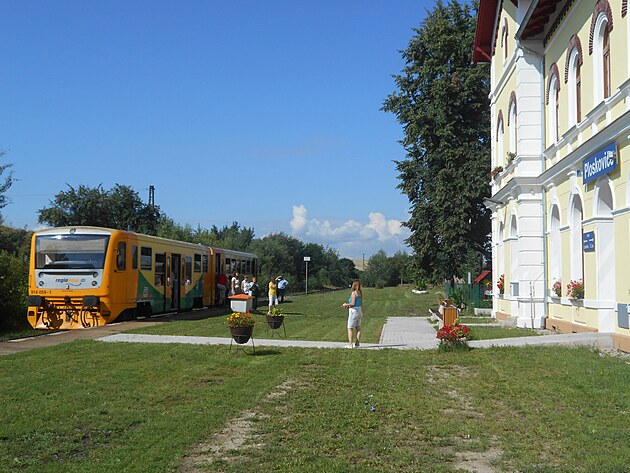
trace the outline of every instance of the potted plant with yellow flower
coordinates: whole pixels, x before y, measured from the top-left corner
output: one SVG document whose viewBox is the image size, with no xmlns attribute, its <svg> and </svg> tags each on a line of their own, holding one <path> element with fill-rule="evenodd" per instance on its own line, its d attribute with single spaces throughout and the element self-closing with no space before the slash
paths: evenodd
<svg viewBox="0 0 630 473">
<path fill-rule="evenodd" d="M 256 323 L 252 315 L 248 312 L 244 313 L 240 312 L 234 312 L 229 316 L 227 318 L 227 324 L 230 329 L 233 340 L 238 344 L 244 344 L 248 342 L 252 335 L 254 327 Z"/>
</svg>

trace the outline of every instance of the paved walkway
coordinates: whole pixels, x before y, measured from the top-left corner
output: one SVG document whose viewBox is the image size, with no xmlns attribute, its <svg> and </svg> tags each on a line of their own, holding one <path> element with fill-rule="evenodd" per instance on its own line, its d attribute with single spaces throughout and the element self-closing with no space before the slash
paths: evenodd
<svg viewBox="0 0 630 473">
<path fill-rule="evenodd" d="M 363 344 L 360 349 L 383 349 L 387 348 L 404 349 L 417 349 L 424 350 L 437 348 L 439 344 L 435 330 L 427 318 L 419 317 L 389 317 L 383 329 L 379 344 Z M 469 346 L 476 348 L 487 348 L 495 346 L 535 346 L 554 345 L 589 346 L 604 350 L 613 348 L 612 334 L 590 333 L 575 333 L 573 334 L 559 334 L 488 340 L 470 341 Z M 105 342 L 170 343 L 181 343 L 211 345 L 230 345 L 231 338 L 215 337 L 169 336 L 119 333 L 96 339 Z M 263 339 L 254 338 L 254 342 L 257 347 L 269 346 L 282 347 L 327 348 L 344 348 L 348 343 L 338 342 L 312 341 L 289 340 L 279 338 Z"/>
</svg>

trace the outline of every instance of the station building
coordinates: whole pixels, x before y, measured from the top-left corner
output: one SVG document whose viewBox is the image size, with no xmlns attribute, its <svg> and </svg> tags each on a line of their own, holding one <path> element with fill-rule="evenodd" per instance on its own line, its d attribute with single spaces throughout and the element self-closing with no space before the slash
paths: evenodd
<svg viewBox="0 0 630 473">
<path fill-rule="evenodd" d="M 493 313 L 499 319 L 514 318 L 520 327 L 546 327 L 561 332 L 591 331 L 614 334 L 615 346 L 630 352 L 630 330 L 628 312 L 630 301 L 630 31 L 627 0 L 480 0 L 473 58 L 475 63 L 491 63 L 490 105 L 491 109 L 492 143 L 490 175 L 491 196 L 485 204 L 492 211 Z"/>
</svg>

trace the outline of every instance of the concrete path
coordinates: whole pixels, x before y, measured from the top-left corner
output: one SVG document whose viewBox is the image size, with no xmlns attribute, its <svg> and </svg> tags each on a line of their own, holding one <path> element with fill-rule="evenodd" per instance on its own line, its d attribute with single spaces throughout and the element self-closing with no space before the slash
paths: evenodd
<svg viewBox="0 0 630 473">
<path fill-rule="evenodd" d="M 417 349 L 421 350 L 436 349 L 439 344 L 435 330 L 427 318 L 417 317 L 389 317 L 383 329 L 379 344 L 367 344 L 361 345 L 360 349 L 383 349 L 387 348 L 402 349 Z M 599 349 L 613 349 L 613 343 L 611 334 L 592 333 L 576 333 L 572 334 L 559 334 L 488 340 L 470 341 L 469 345 L 474 348 L 481 348 L 515 346 L 539 346 L 552 345 L 589 346 Z M 215 337 L 169 336 L 118 333 L 100 338 L 96 340 L 107 342 L 162 343 L 177 343 L 211 345 L 230 345 L 231 338 Z M 334 348 L 344 348 L 348 344 L 341 342 L 311 341 L 290 340 L 277 338 L 269 339 L 262 339 L 254 338 L 255 347 L 271 347 Z"/>
</svg>

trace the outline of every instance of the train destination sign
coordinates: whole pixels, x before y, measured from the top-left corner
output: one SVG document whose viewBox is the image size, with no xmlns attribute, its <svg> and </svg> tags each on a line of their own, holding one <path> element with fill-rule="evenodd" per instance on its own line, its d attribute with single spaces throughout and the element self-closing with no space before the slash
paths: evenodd
<svg viewBox="0 0 630 473">
<path fill-rule="evenodd" d="M 591 232 L 587 232 L 583 233 L 583 251 L 586 252 L 594 252 L 595 250 L 595 240 L 594 231 L 589 231 Z"/>
<path fill-rule="evenodd" d="M 582 168 L 583 185 L 594 180 L 601 176 L 609 173 L 617 168 L 617 150 L 616 143 L 614 142 L 597 151 L 582 162 Z"/>
</svg>

